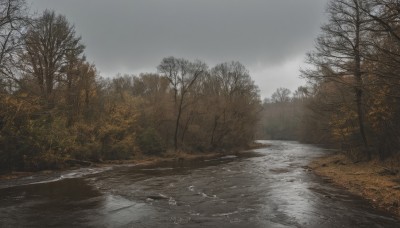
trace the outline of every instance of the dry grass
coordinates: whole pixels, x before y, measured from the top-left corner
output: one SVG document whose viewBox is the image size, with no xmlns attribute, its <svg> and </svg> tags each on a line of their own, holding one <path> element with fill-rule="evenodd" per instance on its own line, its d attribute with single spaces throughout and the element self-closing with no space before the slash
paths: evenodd
<svg viewBox="0 0 400 228">
<path fill-rule="evenodd" d="M 11 173 L 1 174 L 0 176 L 0 180 L 8 180 L 20 178 L 32 175 L 35 173 L 33 172 L 9 172 Z"/>
<path fill-rule="evenodd" d="M 359 195 L 367 199 L 375 206 L 390 212 L 400 217 L 400 177 L 398 173 L 396 174 L 400 168 L 388 163 L 382 163 L 376 160 L 366 162 L 354 163 L 343 155 L 334 155 L 317 159 L 310 164 L 310 168 L 314 170 L 316 174 L 325 177 L 330 178 L 332 182 L 347 189 L 354 194 Z"/>
</svg>

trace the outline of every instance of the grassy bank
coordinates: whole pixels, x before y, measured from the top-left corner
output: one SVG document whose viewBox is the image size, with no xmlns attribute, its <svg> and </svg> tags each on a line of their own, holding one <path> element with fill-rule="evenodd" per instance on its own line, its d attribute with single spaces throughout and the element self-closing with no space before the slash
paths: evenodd
<svg viewBox="0 0 400 228">
<path fill-rule="evenodd" d="M 314 170 L 317 175 L 328 178 L 335 184 L 345 188 L 352 193 L 363 197 L 371 202 L 374 206 L 394 214 L 400 218 L 400 167 L 398 164 L 386 162 L 381 162 L 377 160 L 373 160 L 369 162 L 364 162 L 354 163 L 345 156 L 341 154 L 337 155 L 332 155 L 314 160 L 309 166 Z"/>
</svg>

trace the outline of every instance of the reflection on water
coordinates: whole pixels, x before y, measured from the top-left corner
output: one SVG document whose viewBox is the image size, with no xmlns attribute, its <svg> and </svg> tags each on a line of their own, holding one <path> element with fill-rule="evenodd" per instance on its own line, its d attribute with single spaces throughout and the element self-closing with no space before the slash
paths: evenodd
<svg viewBox="0 0 400 228">
<path fill-rule="evenodd" d="M 381 212 L 376 211 L 361 199 L 329 185 L 321 183 L 320 179 L 316 177 L 302 168 L 312 158 L 324 154 L 325 150 L 312 146 L 291 142 L 269 141 L 272 146 L 239 156 L 231 156 L 199 162 L 185 162 L 167 163 L 151 167 L 120 167 L 102 172 L 95 172 L 55 182 L 27 185 L 0 189 L 0 227 L 28 226 L 33 227 L 55 226 L 60 227 L 214 227 L 399 227 L 400 222 Z"/>
<path fill-rule="evenodd" d="M 102 194 L 89 185 L 82 179 L 66 179 L 58 182 L 51 182 L 44 184 L 36 184 L 13 187 L 0 190 L 0 227 L 8 227 L 31 226 L 39 227 L 48 226 L 62 226 L 68 224 L 72 225 L 77 224 L 81 224 L 86 222 L 86 213 L 99 207 L 103 199 Z"/>
</svg>

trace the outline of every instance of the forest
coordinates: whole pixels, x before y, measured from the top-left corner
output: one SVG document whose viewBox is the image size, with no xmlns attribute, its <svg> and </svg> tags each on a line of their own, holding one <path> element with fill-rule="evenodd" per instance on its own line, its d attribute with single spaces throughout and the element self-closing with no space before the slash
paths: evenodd
<svg viewBox="0 0 400 228">
<path fill-rule="evenodd" d="M 165 153 L 182 151 L 202 153 L 215 151 L 238 150 L 244 148 L 254 140 L 253 130 L 257 123 L 261 105 L 258 87 L 254 83 L 244 65 L 235 61 L 222 63 L 210 68 L 200 60 L 191 61 L 183 58 L 169 57 L 162 59 L 157 67 L 157 73 L 143 73 L 139 75 L 118 75 L 112 78 L 102 78 L 93 63 L 85 58 L 85 47 L 73 26 L 66 17 L 50 10 L 35 15 L 31 15 L 25 0 L 2 0 L 0 7 L 0 170 L 36 170 L 60 168 L 69 161 L 95 161 L 129 159 L 142 155 L 161 156 Z"/>
<path fill-rule="evenodd" d="M 222 63 L 210 68 L 204 61 L 165 56 L 155 68 L 157 73 L 142 73 L 138 75 L 119 74 L 111 78 L 103 78 L 97 70 L 95 64 L 86 59 L 84 43 L 66 17 L 50 10 L 33 14 L 24 0 L 2 0 L 0 7 L 0 166 L 2 170 L 39 170 L 59 167 L 71 160 L 94 161 L 128 159 L 141 155 L 161 156 L 166 153 L 181 151 L 203 153 L 214 151 L 219 152 L 244 149 L 256 139 L 297 140 L 341 149 L 353 160 L 369 160 L 376 157 L 382 160 L 399 158 L 400 140 L 400 28 L 399 24 L 400 4 L 395 0 L 345 0 L 331 1 L 327 8 L 328 19 L 315 41 L 315 49 L 308 53 L 306 59 L 308 66 L 301 70 L 301 75 L 308 83 L 293 92 L 285 88 L 278 88 L 273 95 L 262 102 L 259 91 L 245 66 L 235 61 Z"/>
<path fill-rule="evenodd" d="M 315 42 L 315 49 L 309 52 L 306 59 L 308 67 L 301 70 L 301 76 L 307 80 L 307 85 L 300 87 L 292 94 L 290 90 L 283 88 L 278 89 L 270 99 L 264 100 L 262 118 L 258 130 L 258 134 L 261 138 L 298 140 L 303 142 L 321 144 L 340 149 L 354 161 L 367 160 L 377 157 L 381 160 L 390 159 L 399 162 L 400 136 L 400 18 L 400 3 L 395 0 L 338 0 L 329 2 L 327 7 L 328 21 L 321 27 L 321 31 Z"/>
</svg>

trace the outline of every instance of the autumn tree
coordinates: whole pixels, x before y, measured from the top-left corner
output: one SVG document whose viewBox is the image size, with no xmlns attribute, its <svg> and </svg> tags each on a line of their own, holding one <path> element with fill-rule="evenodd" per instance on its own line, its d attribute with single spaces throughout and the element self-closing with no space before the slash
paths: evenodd
<svg viewBox="0 0 400 228">
<path fill-rule="evenodd" d="M 353 124 L 354 119 L 353 115 L 348 115 L 347 111 L 345 116 L 342 110 L 348 107 L 353 107 L 354 102 L 347 103 L 346 101 L 353 99 L 352 89 L 348 87 L 344 87 L 339 84 L 332 81 L 328 81 L 317 85 L 310 85 L 306 87 L 306 95 L 300 98 L 302 109 L 302 115 L 300 116 L 299 133 L 297 140 L 302 142 L 318 144 L 338 148 L 342 145 L 344 146 L 348 144 L 349 139 L 347 137 L 350 133 L 344 134 L 340 134 L 348 131 L 348 127 L 353 128 L 357 124 Z M 351 124 L 343 126 L 343 122 Z M 335 119 L 335 117 L 340 117 L 341 119 Z M 350 132 L 354 135 L 354 130 Z M 342 149 L 347 150 L 347 148 L 342 147 Z M 298 100 L 299 98 L 293 99 Z"/>
<path fill-rule="evenodd" d="M 174 119 L 174 109 L 173 102 L 171 99 L 170 83 L 167 78 L 158 74 L 148 73 L 144 73 L 133 77 L 133 85 L 132 89 L 134 96 L 138 97 L 142 101 L 139 108 L 141 114 L 140 115 L 138 123 L 139 130 L 138 135 L 138 144 L 141 150 L 145 154 L 157 155 L 163 153 L 166 149 L 173 133 Z"/>
<path fill-rule="evenodd" d="M 371 20 L 372 25 L 370 31 L 371 52 L 368 54 L 366 63 L 364 64 L 369 74 L 366 80 L 368 83 L 367 88 L 369 95 L 367 102 L 369 106 L 366 115 L 367 119 L 370 123 L 371 131 L 377 152 L 382 160 L 396 153 L 400 148 L 399 134 L 400 124 L 398 120 L 400 116 L 400 109 L 398 108 L 400 103 L 400 70 L 399 66 L 400 60 L 400 28 L 399 24 L 400 20 L 399 16 L 400 8 L 399 1 L 395 0 L 370 0 L 362 9 L 368 16 Z"/>
<path fill-rule="evenodd" d="M 92 99 L 95 95 L 96 91 L 95 90 L 96 85 L 97 73 L 96 67 L 92 64 L 90 64 L 83 60 L 77 60 L 68 62 L 68 66 L 66 74 L 66 80 L 61 84 L 59 89 L 63 91 L 65 95 L 64 97 L 65 101 L 60 109 L 63 109 L 68 116 L 68 121 L 67 125 L 70 126 L 79 118 L 83 115 L 87 119 L 90 110 L 90 106 Z"/>
<path fill-rule="evenodd" d="M 322 35 L 316 40 L 316 50 L 308 55 L 308 62 L 314 66 L 314 69 L 303 71 L 303 75 L 313 81 L 319 83 L 326 81 L 332 81 L 352 88 L 354 92 L 353 94 L 355 103 L 354 105 L 357 117 L 358 131 L 367 157 L 371 159 L 371 153 L 369 147 L 366 130 L 364 105 L 365 93 L 365 87 L 364 80 L 366 73 L 363 64 L 364 59 L 369 50 L 368 39 L 369 26 L 371 20 L 366 13 L 362 10 L 367 2 L 363 0 L 338 0 L 329 2 L 327 10 L 329 17 L 329 22 L 322 27 Z M 355 78 L 353 80 L 342 80 L 347 77 Z"/>
</svg>

